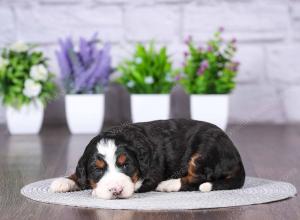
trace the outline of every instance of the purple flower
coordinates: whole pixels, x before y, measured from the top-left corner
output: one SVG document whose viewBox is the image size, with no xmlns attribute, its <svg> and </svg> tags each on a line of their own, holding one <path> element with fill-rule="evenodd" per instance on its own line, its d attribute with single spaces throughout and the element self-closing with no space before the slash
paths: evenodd
<svg viewBox="0 0 300 220">
<path fill-rule="evenodd" d="M 209 64 L 207 60 L 203 60 L 200 64 L 200 66 L 197 72 L 198 75 L 202 75 L 204 72 L 209 66 Z"/>
<path fill-rule="evenodd" d="M 220 27 L 219 28 L 219 32 L 222 32 L 220 33 L 224 32 L 224 27 L 222 26 Z"/>
<path fill-rule="evenodd" d="M 58 62 L 60 67 L 61 73 L 62 78 L 68 78 L 72 74 L 71 61 L 68 55 L 68 50 L 71 49 L 73 50 L 73 45 L 68 40 L 64 41 L 63 42 L 60 38 L 59 40 L 59 44 L 61 48 L 61 52 L 56 51 L 56 54 Z"/>
<path fill-rule="evenodd" d="M 232 45 L 233 44 L 237 43 L 237 39 L 235 38 L 234 37 L 231 41 Z"/>
<path fill-rule="evenodd" d="M 185 39 L 184 43 L 186 44 L 190 44 L 192 41 L 192 37 L 190 35 Z"/>
<path fill-rule="evenodd" d="M 175 76 L 175 81 L 179 81 L 181 79 L 181 75 L 179 74 Z"/>
<path fill-rule="evenodd" d="M 200 67 L 201 65 L 201 68 L 207 69 L 209 65 L 208 61 L 206 60 L 204 60 L 202 61 Z"/>
<path fill-rule="evenodd" d="M 208 52 L 212 52 L 213 51 L 213 47 L 210 45 L 208 45 L 207 50 Z"/>
<path fill-rule="evenodd" d="M 111 72 L 111 68 L 110 45 L 106 43 L 102 49 L 97 49 L 97 34 L 94 34 L 90 40 L 83 39 L 85 38 L 80 38 L 79 43 L 79 50 L 77 53 L 74 49 L 73 42 L 71 38 L 67 38 L 64 40 L 59 40 L 60 51 L 56 51 L 57 58 L 60 68 L 61 72 L 61 76 L 65 84 L 66 89 L 67 93 L 94 93 L 100 89 L 102 90 L 108 84 L 109 76 Z"/>
<path fill-rule="evenodd" d="M 184 53 L 184 57 L 186 58 L 189 54 L 186 50 Z"/>
</svg>

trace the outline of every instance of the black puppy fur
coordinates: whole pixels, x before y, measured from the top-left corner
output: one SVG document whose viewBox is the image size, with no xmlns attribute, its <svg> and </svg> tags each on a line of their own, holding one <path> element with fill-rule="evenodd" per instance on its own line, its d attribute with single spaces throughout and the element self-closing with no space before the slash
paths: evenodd
<svg viewBox="0 0 300 220">
<path fill-rule="evenodd" d="M 115 140 L 118 154 L 126 154 L 127 160 L 125 165 L 120 166 L 124 173 L 131 177 L 133 181 L 143 180 L 142 186 L 138 190 L 138 192 L 145 192 L 155 190 L 158 184 L 164 180 L 181 178 L 181 191 L 192 191 L 199 190 L 199 185 L 205 182 L 212 182 L 212 190 L 226 190 L 239 188 L 243 186 L 245 178 L 245 172 L 241 158 L 237 150 L 232 142 L 226 134 L 218 127 L 209 123 L 199 121 L 180 119 L 172 119 L 170 120 L 162 120 L 150 122 L 121 125 L 110 129 L 93 138 L 88 145 L 78 163 L 75 174 L 69 177 L 76 182 L 80 189 L 86 189 L 93 188 L 93 185 L 105 174 L 105 163 L 101 169 L 97 169 L 96 161 L 100 160 L 97 149 L 97 144 L 101 140 L 106 140 L 111 139 Z"/>
</svg>

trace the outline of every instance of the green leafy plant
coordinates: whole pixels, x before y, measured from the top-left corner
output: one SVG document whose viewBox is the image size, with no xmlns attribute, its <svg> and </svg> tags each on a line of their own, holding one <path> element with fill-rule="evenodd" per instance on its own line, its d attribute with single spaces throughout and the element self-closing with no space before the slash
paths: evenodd
<svg viewBox="0 0 300 220">
<path fill-rule="evenodd" d="M 158 50 L 156 50 L 153 42 L 151 42 L 148 47 L 141 44 L 137 44 L 135 52 L 131 60 L 126 60 L 119 65 L 117 69 L 121 74 L 121 75 L 116 81 L 125 86 L 132 93 L 148 94 L 152 94 L 169 93 L 174 83 L 172 75 L 172 64 L 167 53 L 166 47 L 163 47 Z"/>
<path fill-rule="evenodd" d="M 234 39 L 228 42 L 225 42 L 222 37 L 223 28 L 219 28 L 221 29 L 215 33 L 213 38 L 207 42 L 206 47 L 197 47 L 190 37 L 186 42 L 188 46 L 188 52 L 184 52 L 185 60 L 182 73 L 177 75 L 177 78 L 188 93 L 193 94 L 226 94 L 231 92 L 235 87 L 235 77 L 237 73 L 239 64 L 238 62 L 233 61 L 233 57 L 236 51 L 236 40 Z"/>
<path fill-rule="evenodd" d="M 24 105 L 28 104 L 33 101 L 40 100 L 45 105 L 49 101 L 55 98 L 57 91 L 57 87 L 53 80 L 54 79 L 54 75 L 48 71 L 47 65 L 47 61 L 42 52 L 34 51 L 34 47 L 29 45 L 17 42 L 8 48 L 4 48 L 1 52 L 0 61 L 0 96 L 2 96 L 2 101 L 4 105 L 8 105 L 17 108 L 19 108 Z"/>
</svg>

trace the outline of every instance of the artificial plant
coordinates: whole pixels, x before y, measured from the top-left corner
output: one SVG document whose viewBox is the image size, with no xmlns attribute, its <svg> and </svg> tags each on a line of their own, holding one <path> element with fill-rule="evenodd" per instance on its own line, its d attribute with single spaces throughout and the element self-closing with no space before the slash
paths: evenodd
<svg viewBox="0 0 300 220">
<path fill-rule="evenodd" d="M 186 42 L 189 51 L 184 53 L 185 60 L 183 66 L 181 73 L 177 77 L 187 92 L 191 94 L 226 94 L 231 92 L 235 87 L 235 78 L 238 70 L 239 64 L 238 62 L 234 61 L 234 57 L 236 50 L 236 40 L 225 41 L 222 37 L 223 28 L 219 28 L 221 29 L 215 33 L 213 38 L 204 46 L 197 47 L 193 40 L 192 40 L 190 36 Z"/>
<path fill-rule="evenodd" d="M 56 52 L 57 59 L 60 67 L 61 76 L 65 90 L 67 94 L 87 94 L 102 93 L 107 85 L 109 81 L 109 76 L 112 70 L 111 66 L 110 45 L 109 43 L 105 43 L 103 47 L 99 49 L 97 34 L 96 34 L 90 39 L 80 38 L 78 45 L 78 49 L 76 49 L 77 46 L 69 36 L 66 40 L 59 39 L 60 50 Z"/>
<path fill-rule="evenodd" d="M 47 59 L 42 52 L 36 50 L 36 46 L 25 44 L 26 43 L 17 42 L 6 48 L 2 49 L 0 57 L 0 96 L 2 96 L 2 101 L 4 105 L 11 106 L 17 108 L 35 101 L 40 100 L 45 106 L 50 100 L 54 99 L 57 93 L 57 87 L 54 81 L 54 74 L 49 71 L 48 68 Z"/>
<path fill-rule="evenodd" d="M 120 76 L 116 81 L 124 85 L 128 89 L 130 93 L 143 94 L 154 94 L 169 93 L 174 83 L 172 75 L 172 63 L 167 53 L 167 47 L 161 47 L 160 49 L 156 49 L 154 41 L 150 43 L 150 44 L 146 46 L 141 44 L 137 44 L 132 58 L 123 61 L 117 68 L 120 74 Z"/>
</svg>

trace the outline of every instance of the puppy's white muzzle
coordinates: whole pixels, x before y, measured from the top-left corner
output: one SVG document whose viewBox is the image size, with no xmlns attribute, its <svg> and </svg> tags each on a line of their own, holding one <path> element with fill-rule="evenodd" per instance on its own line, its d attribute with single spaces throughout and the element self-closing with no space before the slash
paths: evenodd
<svg viewBox="0 0 300 220">
<path fill-rule="evenodd" d="M 112 173 L 109 173 L 103 176 L 97 184 L 95 189 L 93 190 L 92 195 L 103 199 L 111 199 L 124 198 L 128 198 L 132 196 L 134 192 L 134 184 L 131 179 L 131 178 L 126 175 L 122 173 L 116 172 Z"/>
</svg>

